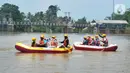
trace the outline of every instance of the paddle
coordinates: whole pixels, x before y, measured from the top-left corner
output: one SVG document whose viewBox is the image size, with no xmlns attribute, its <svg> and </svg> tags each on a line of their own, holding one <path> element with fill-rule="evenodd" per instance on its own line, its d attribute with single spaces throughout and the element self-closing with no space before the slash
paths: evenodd
<svg viewBox="0 0 130 73">
<path fill-rule="evenodd" d="M 67 48 L 69 52 L 72 52 L 70 48 L 72 46 L 68 46 L 68 48 Z"/>
<path fill-rule="evenodd" d="M 68 52 L 73 52 L 70 50 L 70 46 L 66 47 L 62 44 L 61 46 L 63 46 L 60 48 L 65 48 L 63 49 L 70 51 Z"/>
</svg>

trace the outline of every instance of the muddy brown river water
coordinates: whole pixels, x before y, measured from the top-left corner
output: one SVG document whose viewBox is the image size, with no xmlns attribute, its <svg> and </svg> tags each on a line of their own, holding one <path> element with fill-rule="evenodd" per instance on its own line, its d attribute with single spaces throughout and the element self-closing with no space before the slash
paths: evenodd
<svg viewBox="0 0 130 73">
<path fill-rule="evenodd" d="M 73 52 L 68 54 L 52 54 L 34 53 L 21 53 L 15 49 L 15 43 L 20 41 L 26 44 L 30 44 L 31 40 L 32 37 L 36 37 L 38 42 L 40 34 L 42 33 L 2 33 L 0 35 L 0 73 L 130 73 L 130 35 L 108 35 L 109 43 L 117 44 L 118 46 L 118 48 L 116 52 L 104 52 L 100 51 L 96 52 L 92 51 L 81 51 L 73 50 Z M 76 34 L 72 33 L 73 34 L 69 34 L 70 44 L 72 45 L 73 43 L 78 41 L 78 42 L 83 40 L 83 36 L 88 34 Z M 45 34 L 45 37 L 51 37 L 52 35 L 56 35 L 56 36 L 59 41 L 63 40 L 63 34 Z M 93 35 L 91 34 L 89 34 L 89 35 Z"/>
</svg>

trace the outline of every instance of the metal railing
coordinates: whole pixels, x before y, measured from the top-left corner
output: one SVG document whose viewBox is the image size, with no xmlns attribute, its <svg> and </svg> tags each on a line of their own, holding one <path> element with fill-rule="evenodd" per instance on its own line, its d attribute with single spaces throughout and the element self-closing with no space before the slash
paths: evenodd
<svg viewBox="0 0 130 73">
<path fill-rule="evenodd" d="M 0 21 L 0 31 L 5 32 L 3 31 L 12 32 L 46 32 L 44 33 L 51 32 L 55 32 L 62 33 L 66 32 L 66 30 L 69 32 L 74 32 L 73 29 L 74 28 L 79 28 L 83 29 L 83 28 L 87 27 L 87 24 L 73 24 L 69 23 L 71 24 L 59 23 L 50 23 L 36 22 L 28 22 L 30 21 L 22 22 L 4 22 Z M 67 29 L 66 27 L 67 25 Z"/>
</svg>

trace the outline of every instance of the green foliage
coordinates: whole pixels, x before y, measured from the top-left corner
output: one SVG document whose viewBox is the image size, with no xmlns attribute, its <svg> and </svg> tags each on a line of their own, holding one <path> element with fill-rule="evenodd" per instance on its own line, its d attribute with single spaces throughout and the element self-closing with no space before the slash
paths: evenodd
<svg viewBox="0 0 130 73">
<path fill-rule="evenodd" d="M 130 26 L 130 8 L 128 9 L 127 10 L 123 15 L 116 14 L 114 13 L 113 12 L 111 16 L 108 16 L 104 19 L 107 20 L 113 20 L 111 19 L 116 20 L 125 20 L 129 23 L 128 26 L 129 28 Z"/>
<path fill-rule="evenodd" d="M 46 27 L 42 26 L 33 26 L 33 32 L 46 32 Z"/>
<path fill-rule="evenodd" d="M 79 19 L 74 23 L 78 24 L 87 24 L 86 18 L 84 17 L 80 19 Z"/>
<path fill-rule="evenodd" d="M 1 13 L 2 17 L 6 17 L 8 21 L 9 16 L 10 17 L 12 17 L 14 21 L 22 21 L 22 20 L 24 16 L 21 15 L 24 13 L 20 13 L 19 8 L 18 6 L 12 4 L 6 3 L 5 4 L 1 6 L 0 15 Z"/>
<path fill-rule="evenodd" d="M 68 24 L 70 22 L 78 24 L 87 24 L 86 18 L 84 17 L 80 19 L 78 19 L 75 23 L 70 16 L 68 18 L 67 16 L 61 17 L 63 16 L 58 17 L 57 15 L 58 11 L 62 10 L 56 5 L 50 5 L 46 11 L 44 13 L 43 11 L 37 12 L 34 14 L 33 14 L 30 12 L 29 11 L 26 15 L 24 12 L 20 12 L 19 9 L 19 7 L 13 4 L 6 3 L 4 4 L 0 7 L 0 20 L 3 20 L 3 17 L 6 17 L 7 21 L 9 21 L 9 18 L 12 18 L 14 22 L 26 22 L 29 24 L 24 23 L 25 25 L 22 24 L 18 25 L 20 24 L 15 24 L 14 27 L 14 31 L 31 31 L 31 29 L 29 28 L 33 27 L 33 31 L 36 32 L 40 31 L 41 32 L 45 32 L 50 30 L 51 28 L 52 32 L 62 32 L 63 28 L 63 27 L 52 26 L 45 28 L 47 27 L 41 26 L 42 24 L 39 26 L 34 26 L 36 25 L 31 26 L 30 23 L 31 22 L 47 23 L 50 23 L 48 24 L 53 23 L 64 24 Z M 75 31 L 77 31 L 75 32 L 82 31 L 82 27 L 81 29 L 77 29 L 76 27 Z M 28 25 L 29 26 L 25 26 L 27 25 Z"/>
<path fill-rule="evenodd" d="M 57 17 L 57 12 L 61 9 L 56 5 L 50 5 L 48 8 L 47 12 L 46 10 L 46 22 L 54 23 L 56 21 Z"/>
<path fill-rule="evenodd" d="M 94 19 L 90 22 L 95 23 L 96 21 Z"/>
<path fill-rule="evenodd" d="M 81 31 L 84 33 L 93 33 L 94 29 L 95 26 L 88 26 L 88 28 Z"/>
</svg>

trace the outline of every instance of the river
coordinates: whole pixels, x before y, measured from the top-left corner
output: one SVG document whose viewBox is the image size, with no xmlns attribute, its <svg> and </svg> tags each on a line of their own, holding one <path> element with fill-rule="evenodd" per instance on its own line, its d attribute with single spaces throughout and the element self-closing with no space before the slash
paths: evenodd
<svg viewBox="0 0 130 73">
<path fill-rule="evenodd" d="M 109 43 L 116 44 L 118 45 L 118 48 L 116 52 L 104 52 L 100 51 L 96 52 L 92 51 L 81 51 L 73 50 L 73 52 L 68 54 L 52 54 L 34 53 L 21 53 L 14 48 L 16 42 L 22 42 L 26 44 L 30 44 L 31 43 L 31 39 L 32 37 L 36 37 L 38 43 L 39 37 L 42 34 L 40 33 L 1 33 L 0 36 L 0 73 L 130 73 L 130 35 L 107 35 L 108 39 L 109 39 Z M 79 34 L 72 33 L 70 34 L 69 35 L 70 43 L 71 45 L 75 42 L 84 40 L 83 39 L 83 36 L 86 35 L 94 35 L 92 34 Z M 55 35 L 59 41 L 62 41 L 63 39 L 63 34 L 45 34 L 44 33 L 45 37 L 50 37 L 53 35 Z"/>
</svg>

